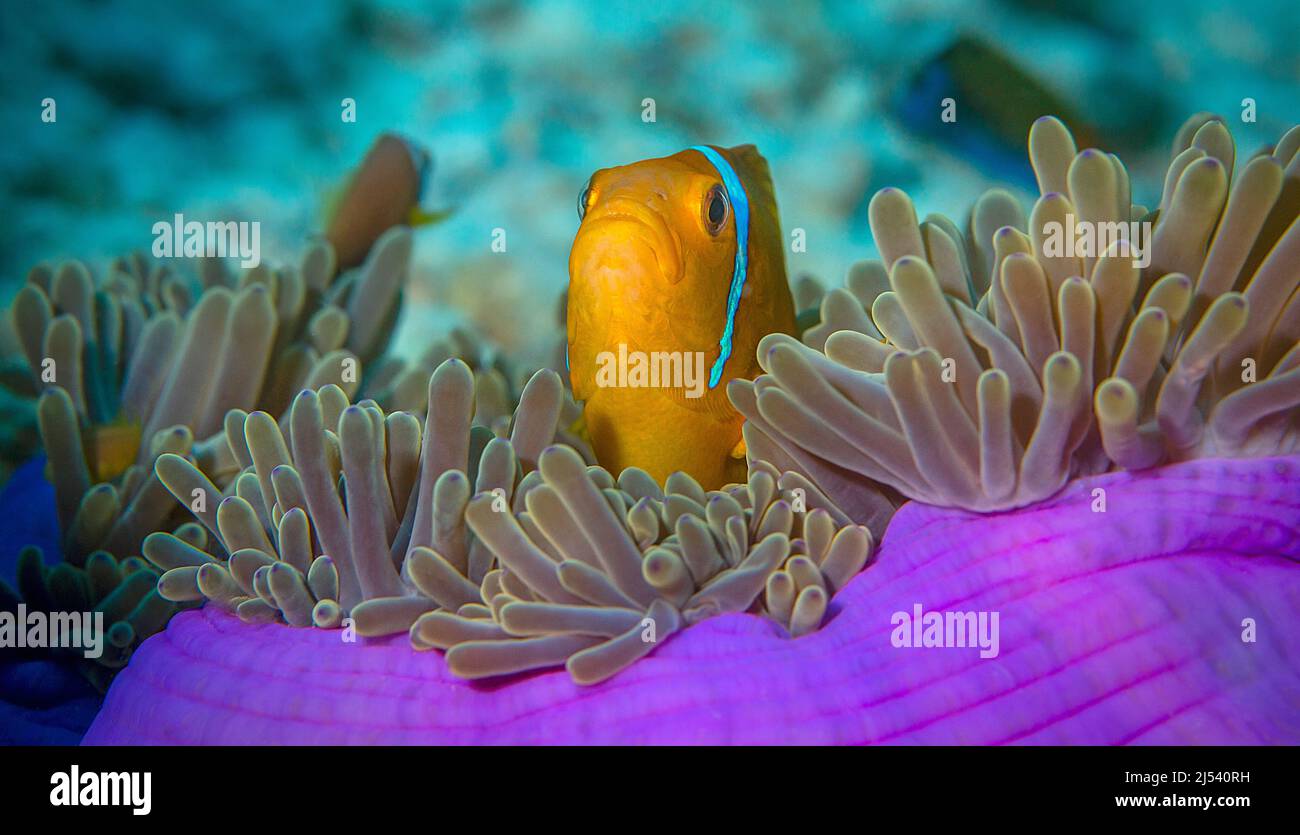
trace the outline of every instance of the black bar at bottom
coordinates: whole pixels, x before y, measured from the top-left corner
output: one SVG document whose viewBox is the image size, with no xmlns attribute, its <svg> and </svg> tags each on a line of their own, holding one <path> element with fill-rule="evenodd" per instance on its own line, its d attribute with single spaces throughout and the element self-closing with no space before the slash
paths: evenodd
<svg viewBox="0 0 1300 835">
<path fill-rule="evenodd" d="M 1295 797 L 1293 748 L 893 748 L 855 749 L 509 748 L 8 748 L 2 752 L 5 809 L 36 821 L 105 820 L 128 824 L 145 819 L 197 823 L 205 818 L 296 822 L 315 826 L 359 815 L 380 832 L 386 817 L 447 822 L 465 813 L 467 825 L 483 825 L 498 816 L 558 825 L 611 805 L 623 820 L 702 820 L 713 812 L 734 826 L 740 818 L 782 812 L 830 822 L 844 815 L 870 826 L 868 816 L 895 810 L 927 820 L 939 814 L 999 822 L 1056 823 L 1104 815 L 1115 819 L 1237 821 L 1256 812 L 1287 816 Z M 134 813 L 143 794 L 148 773 L 148 815 Z M 116 786 L 118 805 L 91 806 L 81 801 L 112 802 Z"/>
</svg>

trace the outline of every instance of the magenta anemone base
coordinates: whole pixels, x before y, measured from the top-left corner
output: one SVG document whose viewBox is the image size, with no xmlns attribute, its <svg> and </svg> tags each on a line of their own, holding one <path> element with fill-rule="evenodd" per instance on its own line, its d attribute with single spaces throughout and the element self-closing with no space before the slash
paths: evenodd
<svg viewBox="0 0 1300 835">
<path fill-rule="evenodd" d="M 836 596 L 828 622 L 820 632 L 793 641 L 759 615 L 731 615 L 710 620 L 673 637 L 647 658 L 597 687 L 578 687 L 562 669 L 480 684 L 451 677 L 439 652 L 414 652 L 405 636 L 345 644 L 341 632 L 246 624 L 212 606 L 177 616 L 166 631 L 146 641 L 116 681 L 84 741 L 89 744 L 833 743 L 1300 743 L 1300 457 L 1285 458 L 1198 461 L 1138 474 L 1116 473 L 1075 481 L 1054 499 L 1028 509 L 986 517 L 910 503 L 896 514 L 874 564 Z M 892 643 L 892 614 L 925 610 L 998 612 L 1000 654 L 984 660 L 976 648 L 899 648 Z M 1101 488 L 1107 512 L 1097 509 Z"/>
</svg>

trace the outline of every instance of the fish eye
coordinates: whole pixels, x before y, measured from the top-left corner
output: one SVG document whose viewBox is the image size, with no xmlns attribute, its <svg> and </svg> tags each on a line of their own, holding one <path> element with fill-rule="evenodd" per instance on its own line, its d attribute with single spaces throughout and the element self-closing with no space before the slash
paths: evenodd
<svg viewBox="0 0 1300 835">
<path fill-rule="evenodd" d="M 580 222 L 584 219 L 588 206 L 591 189 L 591 182 L 589 180 L 579 194 L 577 207 L 578 215 Z"/>
<path fill-rule="evenodd" d="M 703 208 L 704 212 L 704 222 L 709 234 L 715 236 L 720 233 L 727 219 L 729 207 L 726 193 L 721 185 L 714 185 L 706 195 Z"/>
</svg>

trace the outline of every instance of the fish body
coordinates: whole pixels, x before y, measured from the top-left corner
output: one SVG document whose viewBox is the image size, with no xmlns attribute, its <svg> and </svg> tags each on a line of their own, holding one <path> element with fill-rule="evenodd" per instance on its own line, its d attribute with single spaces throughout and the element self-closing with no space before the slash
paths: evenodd
<svg viewBox="0 0 1300 835">
<path fill-rule="evenodd" d="M 991 178 L 1018 182 L 1027 189 L 1036 186 L 1031 170 L 1024 165 L 1024 143 L 1030 127 L 1042 114 L 1057 114 L 1072 127 L 1080 148 L 1103 146 L 1097 128 L 1085 122 L 1074 103 L 1037 75 L 1032 67 L 1023 66 L 1004 51 L 977 36 L 959 35 L 941 52 L 918 66 L 894 94 L 892 108 L 903 124 L 911 130 L 946 145 L 955 156 L 979 165 L 982 173 Z M 940 107 L 951 98 L 953 109 L 951 118 L 944 118 Z M 1151 141 L 1148 135 L 1141 144 Z"/>
<path fill-rule="evenodd" d="M 96 483 L 107 482 L 119 477 L 136 461 L 142 441 L 142 427 L 138 422 L 122 419 L 111 423 L 94 425 L 83 432 L 87 461 L 92 477 Z"/>
<path fill-rule="evenodd" d="M 391 227 L 398 225 L 416 227 L 438 223 L 450 216 L 450 211 L 427 211 L 420 206 L 433 166 L 432 154 L 412 141 L 393 133 L 384 133 L 377 138 L 340 193 L 328 202 L 325 236 L 335 249 L 339 270 L 349 269 L 362 263 L 374 242 Z"/>
<path fill-rule="evenodd" d="M 575 397 L 584 402 L 586 429 L 599 462 L 612 471 L 638 466 L 661 481 L 675 471 L 685 471 L 709 490 L 744 478 L 740 417 L 725 396 L 730 379 L 751 378 L 759 371 L 755 355 L 758 340 L 772 332 L 795 333 L 795 317 L 785 269 L 782 234 L 768 165 L 752 145 L 723 149 L 700 146 L 667 157 L 596 171 L 580 199 L 581 224 L 570 253 L 567 319 L 568 364 Z"/>
</svg>

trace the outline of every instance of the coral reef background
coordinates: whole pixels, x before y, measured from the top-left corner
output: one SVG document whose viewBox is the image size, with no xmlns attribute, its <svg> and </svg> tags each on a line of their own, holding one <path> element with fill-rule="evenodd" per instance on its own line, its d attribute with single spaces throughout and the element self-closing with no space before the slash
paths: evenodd
<svg viewBox="0 0 1300 835">
<path fill-rule="evenodd" d="M 1169 138 L 1188 113 L 1207 109 L 1231 119 L 1239 146 L 1248 153 L 1281 135 L 1300 111 L 1300 10 L 1286 0 L 1231 4 L 1192 0 L 1173 9 L 1162 3 L 926 0 L 768 4 L 664 3 L 494 0 L 473 3 L 342 0 L 307 4 L 285 15 L 248 0 L 200 6 L 148 0 L 60 0 L 0 8 L 0 118 L 7 130 L 0 156 L 0 197 L 14 210 L 0 232 L 0 292 L 8 298 L 33 262 L 74 256 L 93 260 L 148 246 L 151 223 L 173 215 L 261 220 L 264 258 L 285 262 L 321 223 L 328 196 L 381 130 L 399 130 L 433 151 L 435 167 L 426 203 L 456 209 L 450 221 L 416 235 L 410 295 L 394 348 L 412 357 L 421 353 L 419 334 L 467 319 L 521 362 L 542 364 L 554 346 L 553 304 L 564 287 L 577 191 L 596 167 L 669 153 L 698 142 L 758 144 L 771 163 L 785 231 L 806 230 L 807 252 L 787 252 L 791 276 L 810 273 L 835 286 L 851 261 L 874 254 L 866 218 L 869 196 L 886 184 L 906 190 L 922 213 L 970 205 L 983 188 L 1008 183 L 1033 193 L 1018 120 L 1053 112 L 1093 130 L 1082 142 L 1120 153 L 1145 193 L 1158 188 Z M 1010 93 L 1040 86 L 1059 106 L 1018 114 L 1034 104 Z M 940 98 L 956 97 L 958 123 L 936 130 Z M 40 121 L 40 102 L 50 96 L 59 104 L 56 124 Z M 357 100 L 357 123 L 340 121 L 340 100 Z M 1241 99 L 1257 101 L 1257 122 L 1240 123 Z M 507 230 L 507 251 L 492 252 L 492 229 Z M 655 122 L 642 121 L 646 97 L 655 101 Z"/>
</svg>

